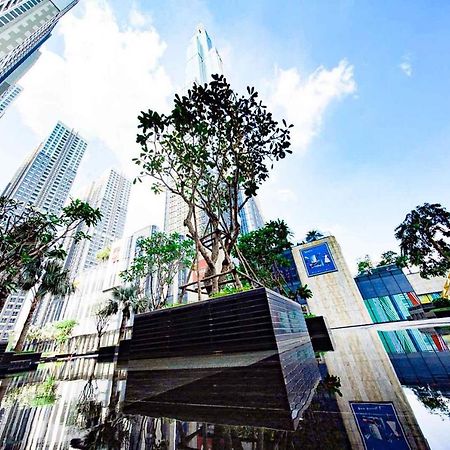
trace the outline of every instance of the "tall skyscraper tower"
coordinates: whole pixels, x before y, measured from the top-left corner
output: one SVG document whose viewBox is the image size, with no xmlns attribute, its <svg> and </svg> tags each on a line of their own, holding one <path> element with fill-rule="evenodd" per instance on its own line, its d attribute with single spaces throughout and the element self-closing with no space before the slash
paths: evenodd
<svg viewBox="0 0 450 450">
<path fill-rule="evenodd" d="M 0 94 L 0 118 L 4 115 L 6 110 L 22 91 L 22 87 L 18 85 L 12 85 L 2 94 Z"/>
<path fill-rule="evenodd" d="M 18 81 L 39 55 L 38 49 L 50 36 L 53 29 L 64 14 L 79 2 L 76 0 L 72 1 L 65 7 L 58 7 L 53 0 L 17 0 L 15 1 L 0 1 L 0 94 Z"/>
<path fill-rule="evenodd" d="M 56 126 L 46 141 L 39 146 L 20 167 L 11 181 L 7 186 L 2 195 L 27 203 L 31 204 L 42 211 L 59 214 L 68 197 L 69 191 L 72 185 L 82 157 L 87 146 L 86 142 L 75 132 L 60 122 Z M 7 339 L 9 334 L 13 329 L 28 293 L 20 291 L 9 296 L 3 309 L 0 313 L 0 339 Z"/>
<path fill-rule="evenodd" d="M 122 237 L 124 229 L 131 187 L 131 182 L 126 178 L 114 170 L 111 170 L 90 186 L 84 198 L 91 206 L 100 210 L 102 217 L 99 223 L 94 227 L 87 229 L 83 226 L 82 230 L 90 235 L 92 239 L 70 244 L 68 252 L 66 266 L 74 277 L 82 271 L 97 264 L 98 262 L 97 254 L 102 250 L 110 246 L 112 242 Z"/>
<path fill-rule="evenodd" d="M 187 51 L 186 78 L 187 89 L 194 83 L 201 84 L 208 83 L 211 79 L 211 74 L 223 74 L 223 67 L 222 60 L 217 50 L 213 45 L 211 39 L 203 25 L 199 24 L 196 31 L 192 37 L 189 45 Z"/>
<path fill-rule="evenodd" d="M 75 132 L 59 121 L 49 137 L 31 155 L 19 169 L 4 191 L 2 195 L 22 202 L 31 204 L 45 212 L 59 214 L 68 197 L 69 191 L 74 181 L 79 164 L 87 146 L 86 142 Z"/>
<path fill-rule="evenodd" d="M 204 26 L 199 24 L 191 40 L 187 50 L 186 81 L 186 89 L 190 88 L 193 83 L 203 84 L 211 81 L 211 74 L 223 74 L 223 65 L 222 60 L 218 52 Z M 167 191 L 166 196 L 164 228 L 166 232 L 177 232 L 182 234 L 186 234 L 186 229 L 183 223 L 187 215 L 188 209 L 182 198 Z M 241 225 L 241 233 L 247 233 L 265 225 L 256 199 L 252 197 L 244 206 L 240 213 Z M 206 224 L 204 219 L 199 217 L 200 226 L 205 226 Z"/>
</svg>

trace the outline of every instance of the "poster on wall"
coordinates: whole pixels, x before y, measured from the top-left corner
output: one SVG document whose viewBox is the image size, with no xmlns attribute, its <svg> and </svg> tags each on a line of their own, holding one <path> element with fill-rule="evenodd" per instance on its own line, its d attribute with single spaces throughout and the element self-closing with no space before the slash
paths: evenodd
<svg viewBox="0 0 450 450">
<path fill-rule="evenodd" d="M 334 261 L 327 243 L 323 243 L 312 247 L 301 250 L 301 255 L 306 269 L 309 277 L 319 275 L 330 272 L 337 271 Z"/>
<path fill-rule="evenodd" d="M 349 402 L 351 407 L 365 448 L 367 450 L 379 450 L 383 449 L 400 450 L 409 450 L 410 448 L 403 429 L 400 423 L 396 411 L 392 402 L 377 403 Z"/>
</svg>

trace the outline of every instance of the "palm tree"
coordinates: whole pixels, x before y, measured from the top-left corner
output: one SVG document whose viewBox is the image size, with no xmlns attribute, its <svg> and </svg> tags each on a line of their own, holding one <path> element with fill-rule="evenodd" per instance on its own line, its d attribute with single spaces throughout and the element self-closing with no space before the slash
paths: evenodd
<svg viewBox="0 0 450 450">
<path fill-rule="evenodd" d="M 307 284 L 303 285 L 305 286 L 300 286 L 297 290 L 297 295 L 301 297 L 302 299 L 307 300 L 312 298 L 313 296 L 312 290 L 308 288 Z"/>
<path fill-rule="evenodd" d="M 63 269 L 61 263 L 54 260 L 48 260 L 35 266 L 34 277 L 39 277 L 39 281 L 32 284 L 37 286 L 34 294 L 29 312 L 15 347 L 15 351 L 22 351 L 30 328 L 35 310 L 47 294 L 58 295 L 66 295 L 72 293 L 75 289 L 73 284 L 70 280 L 68 270 Z M 30 280 L 34 278 L 30 273 Z M 24 283 L 26 288 L 28 286 Z"/>
<path fill-rule="evenodd" d="M 122 317 L 119 334 L 119 342 L 124 338 L 126 325 L 131 316 L 132 312 L 134 314 L 145 311 L 147 304 L 145 298 L 139 297 L 137 287 L 132 285 L 133 286 L 127 286 L 115 287 L 112 292 L 112 297 L 109 301 L 107 308 L 108 312 L 113 315 L 121 311 Z"/>
<path fill-rule="evenodd" d="M 313 242 L 324 237 L 324 235 L 320 232 L 317 230 L 312 230 L 308 232 L 307 233 L 305 239 L 306 242 L 309 243 Z"/>
</svg>

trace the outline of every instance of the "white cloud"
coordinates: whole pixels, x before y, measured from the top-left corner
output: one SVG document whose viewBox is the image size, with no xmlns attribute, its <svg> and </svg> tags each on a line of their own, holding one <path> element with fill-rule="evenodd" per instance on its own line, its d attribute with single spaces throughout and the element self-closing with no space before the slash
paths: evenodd
<svg viewBox="0 0 450 450">
<path fill-rule="evenodd" d="M 141 28 L 147 26 L 151 24 L 151 18 L 149 15 L 145 14 L 141 11 L 134 5 L 133 6 L 129 14 L 128 21 L 131 26 L 137 28 Z"/>
<path fill-rule="evenodd" d="M 131 160 L 139 150 L 135 142 L 138 122 L 137 117 L 141 110 L 149 108 L 159 110 L 167 108 L 167 99 L 172 93 L 172 84 L 160 62 L 166 46 L 154 28 L 149 25 L 149 18 L 133 7 L 130 13 L 130 21 L 124 29 L 120 28 L 117 19 L 106 1 L 100 0 L 80 3 L 81 15 L 70 14 L 61 20 L 56 32 L 63 38 L 64 49 L 61 55 L 43 48 L 39 63 L 23 78 L 24 92 L 16 103 L 25 123 L 42 138 L 51 130 L 58 119 L 78 130 L 88 142 L 98 139 L 107 150 L 111 150 L 119 162 L 121 170 L 132 178 L 136 172 Z M 155 207 L 159 212 L 162 199 L 155 200 L 149 189 L 136 188 L 132 195 L 129 211 L 129 222 L 136 224 L 130 229 L 148 224 L 150 220 L 160 222 L 160 217 L 156 220 L 151 219 Z M 95 149 L 88 145 L 86 157 Z M 102 159 L 102 154 L 96 154 L 94 158 Z"/>
<path fill-rule="evenodd" d="M 280 201 L 284 203 L 292 203 L 297 201 L 298 200 L 298 196 L 292 189 L 286 188 L 282 188 L 277 190 L 276 195 L 279 200 Z"/>
<path fill-rule="evenodd" d="M 413 72 L 413 69 L 411 59 L 409 55 L 404 55 L 401 62 L 399 65 L 399 68 L 403 71 L 406 76 L 411 77 Z"/>
<path fill-rule="evenodd" d="M 145 31 L 130 28 L 121 31 L 114 15 L 105 1 L 94 0 L 85 3 L 82 17 L 76 17 L 72 14 L 61 21 L 58 30 L 64 41 L 64 50 L 62 56 L 44 49 L 40 61 L 23 81 L 25 89 L 18 106 L 26 124 L 39 134 L 50 129 L 58 118 L 79 130 L 87 140 L 98 138 L 114 151 L 119 160 L 126 166 L 134 152 L 138 113 L 141 109 L 149 107 L 159 109 L 166 107 L 166 100 L 172 89 L 170 81 L 159 61 L 166 47 L 153 27 Z"/>
<path fill-rule="evenodd" d="M 354 78 L 353 67 L 344 59 L 335 67 L 329 70 L 321 66 L 306 78 L 302 78 L 297 68 L 293 68 L 286 70 L 278 69 L 276 75 L 270 97 L 270 103 L 281 108 L 287 121 L 294 124 L 292 133 L 293 145 L 301 150 L 305 150 L 320 130 L 324 114 L 332 102 L 355 92 L 357 88 Z"/>
</svg>

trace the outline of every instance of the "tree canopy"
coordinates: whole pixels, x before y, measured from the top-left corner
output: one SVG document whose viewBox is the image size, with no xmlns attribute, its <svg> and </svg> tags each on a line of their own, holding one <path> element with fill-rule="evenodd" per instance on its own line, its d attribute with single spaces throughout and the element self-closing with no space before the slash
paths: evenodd
<svg viewBox="0 0 450 450">
<path fill-rule="evenodd" d="M 369 255 L 365 255 L 365 257 L 360 259 L 357 264 L 358 275 L 359 274 L 360 275 L 367 272 L 372 271 L 370 270 L 374 267 L 371 259 Z"/>
<path fill-rule="evenodd" d="M 316 230 L 311 230 L 308 232 L 307 233 L 305 238 L 305 242 L 308 243 L 313 242 L 324 237 L 324 236 L 320 231 Z"/>
<path fill-rule="evenodd" d="M 424 203 L 408 213 L 403 221 L 395 230 L 395 236 L 400 242 L 401 255 L 407 257 L 411 264 L 418 267 L 422 277 L 427 278 L 434 276 L 446 276 L 450 268 L 450 213 L 443 207 L 439 204 L 434 204 Z"/>
<path fill-rule="evenodd" d="M 121 276 L 124 281 L 138 286 L 140 295 L 145 296 L 148 302 L 147 310 L 153 310 L 158 309 L 166 304 L 170 292 L 170 288 L 174 278 L 181 269 L 191 266 L 194 260 L 195 252 L 192 240 L 184 238 L 178 233 L 167 234 L 163 232 L 155 232 L 150 237 L 142 238 L 137 241 L 137 254 L 128 269 L 121 273 Z"/>
<path fill-rule="evenodd" d="M 408 260 L 406 256 L 402 256 L 397 253 L 397 252 L 390 250 L 387 251 L 381 254 L 381 259 L 377 265 L 377 267 L 394 264 L 398 266 L 396 267 L 402 268 L 406 267 L 408 264 Z"/>
<path fill-rule="evenodd" d="M 25 271 L 36 270 L 47 259 L 64 259 L 65 253 L 63 242 L 68 238 L 78 241 L 88 237 L 82 232 L 77 232 L 78 226 L 83 223 L 89 226 L 94 225 L 100 220 L 101 215 L 99 210 L 91 207 L 88 203 L 77 200 L 73 200 L 62 210 L 61 214 L 57 215 L 44 213 L 29 205 L 4 197 L 0 197 L 0 309 L 2 308 L 8 295 L 22 287 Z M 29 287 L 30 277 L 27 281 Z"/>
<path fill-rule="evenodd" d="M 203 85 L 194 84 L 184 96 L 175 95 L 173 111 L 167 115 L 153 111 L 141 112 L 139 118 L 141 133 L 136 137 L 142 151 L 134 161 L 141 167 L 141 177 L 149 175 L 154 179 L 152 187 L 155 192 L 160 192 L 164 189 L 182 198 L 188 209 L 183 223 L 196 244 L 196 248 L 206 262 L 208 268 L 206 278 L 210 280 L 210 291 L 218 292 L 218 275 L 233 272 L 236 285 L 241 283 L 232 263 L 231 254 L 240 233 L 239 213 L 250 198 L 256 195 L 261 184 L 268 179 L 272 165 L 290 153 L 290 128 L 283 119 L 281 127 L 258 98 L 258 94 L 254 88 L 247 88 L 247 95 L 237 95 L 223 76 L 213 75 L 211 83 Z M 200 216 L 206 218 L 207 227 L 199 227 Z M 204 243 L 207 234 L 209 243 Z"/>
<path fill-rule="evenodd" d="M 276 290 L 285 295 L 295 298 L 296 294 L 292 292 L 289 288 L 283 269 L 289 267 L 289 260 L 284 253 L 292 247 L 290 240 L 292 234 L 287 225 L 283 220 L 276 220 L 266 223 L 264 227 L 241 236 L 238 241 L 237 250 L 235 254 L 239 259 L 245 270 L 258 282 L 266 287 Z"/>
</svg>

